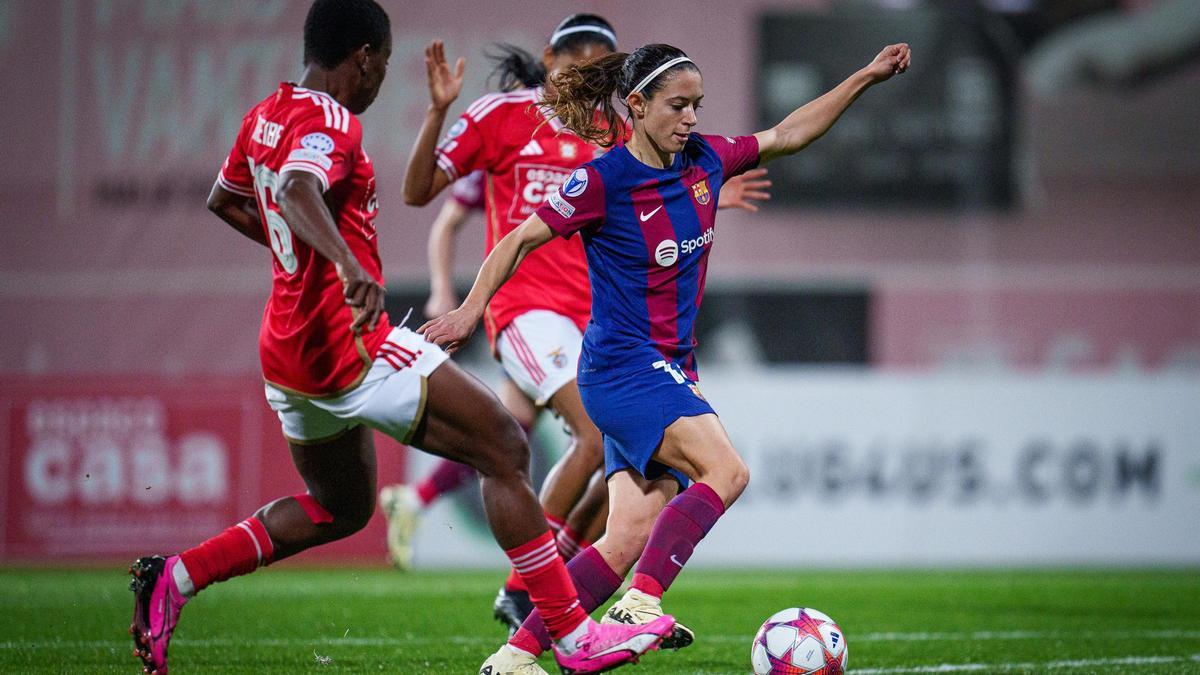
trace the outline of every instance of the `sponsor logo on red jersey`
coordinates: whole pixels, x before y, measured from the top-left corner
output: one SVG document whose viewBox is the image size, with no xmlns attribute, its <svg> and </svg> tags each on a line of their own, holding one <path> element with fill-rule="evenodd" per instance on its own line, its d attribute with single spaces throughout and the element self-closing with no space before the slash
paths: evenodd
<svg viewBox="0 0 1200 675">
<path fill-rule="evenodd" d="M 508 221 L 513 224 L 519 224 L 535 212 L 538 207 L 551 195 L 556 193 L 571 174 L 570 170 L 548 165 L 519 163 L 514 167 L 515 187 L 513 200 L 508 213 Z"/>
</svg>

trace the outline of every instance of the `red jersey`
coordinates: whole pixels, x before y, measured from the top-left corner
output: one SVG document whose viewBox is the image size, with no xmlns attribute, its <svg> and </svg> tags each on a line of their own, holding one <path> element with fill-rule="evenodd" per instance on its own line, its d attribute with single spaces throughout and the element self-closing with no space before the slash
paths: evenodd
<svg viewBox="0 0 1200 675">
<path fill-rule="evenodd" d="M 234 145 L 217 178 L 222 188 L 255 199 L 274 254 L 272 292 L 265 309 L 260 334 L 260 356 L 265 380 L 278 387 L 312 397 L 337 395 L 356 387 L 364 377 L 379 346 L 391 329 L 386 313 L 380 316 L 375 329 L 357 336 L 351 330 L 353 311 L 345 304 L 343 287 L 333 264 L 291 233 L 273 194 L 284 172 L 301 171 L 313 174 L 319 179 L 340 234 L 366 272 L 382 284 L 383 277 L 373 221 L 377 212 L 375 176 L 371 162 L 361 146 L 362 128 L 356 117 L 326 94 L 283 82 L 278 89 L 246 114 Z"/>
<path fill-rule="evenodd" d="M 454 181 L 480 168 L 486 171 L 487 252 L 491 251 L 498 241 L 532 215 L 551 193 L 555 193 L 576 167 L 597 157 L 602 151 L 569 131 L 556 118 L 548 121 L 536 105 L 542 90 L 538 88 L 486 95 L 473 103 L 449 130 L 437 150 L 437 164 Z M 516 272 L 493 297 L 484 318 L 491 341 L 518 315 L 536 309 L 550 310 L 572 319 L 582 332 L 590 316 L 591 298 L 586 261 L 581 240 L 556 238 L 526 256 Z"/>
</svg>

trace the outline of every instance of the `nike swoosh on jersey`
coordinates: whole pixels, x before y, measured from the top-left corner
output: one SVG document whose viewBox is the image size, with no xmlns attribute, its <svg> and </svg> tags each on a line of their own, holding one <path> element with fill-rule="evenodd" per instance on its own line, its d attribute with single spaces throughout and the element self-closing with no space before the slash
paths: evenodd
<svg viewBox="0 0 1200 675">
<path fill-rule="evenodd" d="M 641 222 L 645 222 L 648 220 L 664 206 L 661 205 L 648 213 L 642 212 L 639 215 Z"/>
</svg>

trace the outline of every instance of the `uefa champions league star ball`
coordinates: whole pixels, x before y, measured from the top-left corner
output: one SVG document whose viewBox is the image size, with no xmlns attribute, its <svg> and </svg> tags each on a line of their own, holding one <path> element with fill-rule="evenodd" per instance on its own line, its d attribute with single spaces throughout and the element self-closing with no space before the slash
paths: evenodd
<svg viewBox="0 0 1200 675">
<path fill-rule="evenodd" d="M 845 637 L 838 625 L 828 616 L 817 610 L 806 608 L 789 608 L 776 613 L 765 621 L 754 638 L 751 653 L 752 664 L 755 675 L 840 675 L 845 671 L 848 655 Z"/>
</svg>

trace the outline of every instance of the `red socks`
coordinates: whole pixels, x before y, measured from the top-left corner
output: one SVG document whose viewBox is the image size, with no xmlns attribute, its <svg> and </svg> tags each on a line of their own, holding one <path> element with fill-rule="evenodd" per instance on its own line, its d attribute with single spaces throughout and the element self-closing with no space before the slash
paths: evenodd
<svg viewBox="0 0 1200 675">
<path fill-rule="evenodd" d="M 527 587 L 532 603 L 537 607 L 550 634 L 557 639 L 567 634 L 587 620 L 588 616 L 581 606 L 574 586 L 565 564 L 559 554 L 552 533 L 548 530 L 540 536 L 515 548 L 506 551 L 516 572 Z"/>
<path fill-rule="evenodd" d="M 510 569 L 509 575 L 505 582 L 504 588 L 509 591 L 514 591 L 527 592 L 528 590 L 525 584 L 515 569 Z M 551 529 L 552 534 L 557 535 L 563 530 L 565 524 L 563 520 L 548 512 L 544 512 L 545 517 Z M 558 544 L 559 551 L 563 554 L 564 560 L 569 561 L 570 559 L 562 550 L 561 544 Z"/>
<path fill-rule="evenodd" d="M 574 558 L 591 545 L 586 539 L 567 526 L 563 526 L 557 533 L 556 538 L 556 544 L 561 556 L 568 562 Z"/>
<path fill-rule="evenodd" d="M 197 592 L 211 584 L 251 572 L 260 566 L 269 564 L 273 558 L 273 545 L 263 524 L 256 517 L 252 516 L 197 546 L 181 553 L 180 557 Z"/>
</svg>

